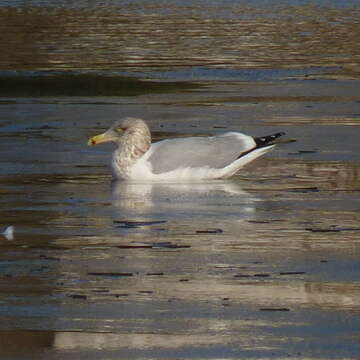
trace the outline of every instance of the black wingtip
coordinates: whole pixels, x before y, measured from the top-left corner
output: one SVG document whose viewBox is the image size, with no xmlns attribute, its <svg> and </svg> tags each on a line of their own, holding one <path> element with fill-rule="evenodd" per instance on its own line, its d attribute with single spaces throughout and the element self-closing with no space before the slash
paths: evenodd
<svg viewBox="0 0 360 360">
<path fill-rule="evenodd" d="M 257 149 L 265 147 L 270 147 L 273 145 L 280 144 L 284 144 L 297 141 L 294 139 L 287 139 L 281 140 L 283 139 L 277 140 L 277 139 L 282 136 L 287 134 L 284 132 L 279 132 L 274 134 L 261 137 L 259 137 L 253 138 L 256 144 L 256 146 L 247 151 L 240 154 L 237 159 L 238 159 L 252 152 Z"/>
<path fill-rule="evenodd" d="M 283 132 L 279 132 L 274 134 L 261 137 L 254 138 L 254 140 L 256 143 L 257 147 L 261 147 L 269 145 L 271 145 L 273 141 L 282 136 L 286 134 Z"/>
</svg>

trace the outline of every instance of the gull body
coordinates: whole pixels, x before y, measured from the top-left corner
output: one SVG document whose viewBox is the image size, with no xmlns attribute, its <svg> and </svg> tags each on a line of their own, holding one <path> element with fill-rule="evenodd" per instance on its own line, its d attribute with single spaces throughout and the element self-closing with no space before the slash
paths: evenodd
<svg viewBox="0 0 360 360">
<path fill-rule="evenodd" d="M 221 135 L 206 137 L 189 137 L 163 140 L 152 144 L 150 129 L 142 119 L 128 117 L 115 122 L 113 126 L 104 133 L 93 137 L 88 142 L 89 146 L 111 141 L 118 145 L 112 157 L 112 168 L 113 176 L 118 179 L 142 181 L 185 181 L 219 179 L 229 178 L 245 165 L 273 149 L 277 142 L 277 138 L 285 133 L 279 133 L 257 138 L 237 132 L 228 132 Z"/>
</svg>

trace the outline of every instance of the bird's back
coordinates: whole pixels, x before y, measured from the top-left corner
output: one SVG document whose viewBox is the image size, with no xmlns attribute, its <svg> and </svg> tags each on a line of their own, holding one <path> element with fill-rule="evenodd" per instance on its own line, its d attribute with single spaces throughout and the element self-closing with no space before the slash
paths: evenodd
<svg viewBox="0 0 360 360">
<path fill-rule="evenodd" d="M 227 133 L 219 136 L 209 137 L 194 137 L 165 140 L 152 144 L 149 155 L 147 160 L 151 165 L 153 173 L 156 174 L 167 172 L 180 168 L 199 168 L 206 167 L 214 169 L 220 169 L 226 167 L 237 159 L 241 153 L 248 151 L 256 146 L 256 144 L 252 137 L 239 133 Z"/>
</svg>

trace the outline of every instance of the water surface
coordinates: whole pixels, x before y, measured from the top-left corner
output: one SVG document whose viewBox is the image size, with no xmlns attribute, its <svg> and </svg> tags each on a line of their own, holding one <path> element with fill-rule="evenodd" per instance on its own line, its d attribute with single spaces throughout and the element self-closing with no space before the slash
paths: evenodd
<svg viewBox="0 0 360 360">
<path fill-rule="evenodd" d="M 0 355 L 7 359 L 242 359 L 357 359 L 359 355 L 359 252 L 360 216 L 359 181 L 360 165 L 358 136 L 360 95 L 358 77 L 358 2 L 319 1 L 245 2 L 156 2 L 84 1 L 75 2 L 29 1 L 26 6 L 19 2 L 2 2 L 0 9 L 3 55 L 0 61 L 0 230 L 15 225 L 14 241 L 0 236 Z M 282 130 L 298 142 L 282 146 L 246 167 L 230 180 L 196 183 L 113 183 L 108 166 L 113 146 L 87 148 L 87 139 L 109 127 L 119 117 L 132 115 L 147 119 L 155 141 L 170 137 L 217 134 L 226 131 L 242 131 L 257 137 Z"/>
</svg>

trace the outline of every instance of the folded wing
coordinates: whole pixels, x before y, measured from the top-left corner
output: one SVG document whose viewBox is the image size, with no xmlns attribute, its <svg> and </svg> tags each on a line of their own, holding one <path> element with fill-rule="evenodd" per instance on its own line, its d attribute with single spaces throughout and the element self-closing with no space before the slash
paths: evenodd
<svg viewBox="0 0 360 360">
<path fill-rule="evenodd" d="M 227 133 L 219 136 L 209 137 L 194 137 L 165 140 L 152 144 L 147 161 L 151 164 L 153 173 L 157 174 L 172 171 L 178 169 L 190 167 L 191 168 L 201 168 L 220 169 L 229 165 L 241 156 L 241 154 L 246 153 L 255 148 L 257 145 L 254 139 L 250 136 L 239 133 Z"/>
</svg>

